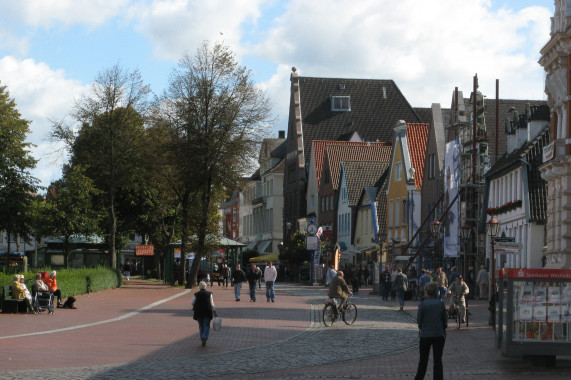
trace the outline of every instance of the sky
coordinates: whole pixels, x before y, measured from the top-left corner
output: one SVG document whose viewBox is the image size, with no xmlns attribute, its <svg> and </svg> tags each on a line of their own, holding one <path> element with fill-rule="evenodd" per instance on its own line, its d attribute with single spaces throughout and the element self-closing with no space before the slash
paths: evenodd
<svg viewBox="0 0 571 380">
<path fill-rule="evenodd" d="M 549 41 L 550 19 L 554 12 L 554 0 L 226 0 L 0 0 L 0 84 L 6 86 L 23 117 L 32 123 L 28 141 L 36 145 L 31 154 L 40 161 L 32 173 L 45 186 L 59 178 L 65 157 L 55 153 L 60 146 L 46 140 L 53 121 L 68 120 L 75 101 L 86 92 L 96 75 L 116 64 L 130 70 L 138 69 L 155 94 L 160 95 L 166 88 L 170 74 L 185 53 L 192 55 L 203 41 L 224 43 L 234 51 L 240 63 L 252 71 L 253 80 L 265 89 L 273 105 L 273 116 L 278 119 L 270 134 L 277 137 L 277 130 L 287 130 L 291 68 L 295 66 L 300 76 L 394 80 L 412 107 L 430 107 L 433 102 L 449 108 L 455 86 L 469 97 L 474 74 L 478 75 L 481 92 L 491 98 L 495 98 L 495 81 L 499 78 L 499 92 L 502 99 L 545 100 L 544 85 L 545 71 L 538 63 L 541 48 Z"/>
</svg>

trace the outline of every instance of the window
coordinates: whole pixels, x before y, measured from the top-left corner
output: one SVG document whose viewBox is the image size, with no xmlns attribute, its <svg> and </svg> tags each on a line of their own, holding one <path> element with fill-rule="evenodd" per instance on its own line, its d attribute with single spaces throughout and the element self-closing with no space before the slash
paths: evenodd
<svg viewBox="0 0 571 380">
<path fill-rule="evenodd" d="M 397 199 L 395 201 L 395 226 L 400 226 L 400 201 L 401 200 Z"/>
<path fill-rule="evenodd" d="M 312 195 L 310 197 L 310 207 L 313 208 L 314 208 L 314 199 L 315 201 L 314 197 L 316 196 Z"/>
<path fill-rule="evenodd" d="M 350 101 L 350 97 L 348 96 L 331 96 L 331 111 L 346 112 L 351 110 Z"/>
<path fill-rule="evenodd" d="M 435 154 L 431 154 L 429 155 L 428 166 L 428 178 L 431 179 L 435 178 Z"/>
<path fill-rule="evenodd" d="M 237 220 L 237 211 L 235 207 L 232 211 L 232 222 L 236 222 Z"/>
<path fill-rule="evenodd" d="M 407 201 L 408 200 L 404 199 L 402 201 L 402 224 L 405 225 L 406 225 L 407 209 Z"/>
<path fill-rule="evenodd" d="M 388 211 L 389 217 L 389 227 L 393 227 L 393 200 L 389 200 L 389 213 Z"/>
<path fill-rule="evenodd" d="M 394 174 L 394 178 L 395 182 L 401 180 L 402 172 L 402 162 L 397 162 L 394 167 L 395 172 Z"/>
</svg>

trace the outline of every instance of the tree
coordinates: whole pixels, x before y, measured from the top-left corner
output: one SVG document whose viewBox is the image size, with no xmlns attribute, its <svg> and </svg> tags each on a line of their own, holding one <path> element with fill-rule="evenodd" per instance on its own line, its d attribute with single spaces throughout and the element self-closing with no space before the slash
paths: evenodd
<svg viewBox="0 0 571 380">
<path fill-rule="evenodd" d="M 71 115 L 80 125 L 78 134 L 74 134 L 74 127 L 57 123 L 52 127 L 52 139 L 59 139 L 67 143 L 71 153 L 71 166 L 82 165 L 87 176 L 93 179 L 95 186 L 104 191 L 105 196 L 102 201 L 102 206 L 106 210 L 107 218 L 105 225 L 106 235 L 112 267 L 117 268 L 117 248 L 118 234 L 117 195 L 121 189 L 128 190 L 138 174 L 138 166 L 141 143 L 144 132 L 144 117 L 148 107 L 147 99 L 150 92 L 149 86 L 144 83 L 138 71 L 130 72 L 116 65 L 99 74 L 92 85 L 89 93 L 76 102 L 74 110 Z"/>
<path fill-rule="evenodd" d="M 192 231 L 196 237 L 196 254 L 191 270 L 189 283 L 194 283 L 201 259 L 206 254 L 208 234 L 218 234 L 218 226 L 211 220 L 216 208 L 226 189 L 236 187 L 239 179 L 247 173 L 254 161 L 261 140 L 271 122 L 269 118 L 270 104 L 263 91 L 252 82 L 250 71 L 238 64 L 234 55 L 227 47 L 218 43 L 212 47 L 205 41 L 197 50 L 194 56 L 185 55 L 171 75 L 168 89 L 157 104 L 156 112 L 157 122 L 167 125 L 169 129 L 173 176 L 171 180 L 181 206 L 182 257 L 184 261 L 187 250 L 187 239 Z M 191 220 L 197 223 L 191 232 Z"/>
<path fill-rule="evenodd" d="M 63 245 L 67 268 L 69 268 L 73 244 L 71 239 L 75 236 L 84 236 L 89 237 L 99 232 L 99 224 L 103 215 L 93 207 L 93 200 L 101 191 L 95 188 L 93 180 L 85 175 L 85 169 L 79 165 L 64 168 L 64 174 L 62 179 L 54 182 L 48 189 L 46 197 L 46 206 L 43 210 L 44 218 L 51 228 L 50 235 L 59 236 L 63 239 Z"/>
<path fill-rule="evenodd" d="M 310 260 L 310 252 L 306 248 L 306 234 L 299 232 L 295 232 L 289 240 L 287 244 L 284 248 L 284 252 L 280 253 L 279 257 L 281 261 L 286 261 L 291 264 L 299 265 Z"/>
<path fill-rule="evenodd" d="M 0 216 L 0 230 L 6 230 L 8 237 L 8 251 L 10 251 L 11 236 L 20 236 L 29 242 L 31 230 L 31 220 L 29 210 L 33 199 L 33 195 L 37 190 L 38 180 L 30 174 L 29 170 L 35 167 L 36 161 L 30 154 L 29 150 L 33 145 L 25 142 L 26 136 L 30 131 L 28 121 L 22 118 L 16 107 L 15 101 L 11 98 L 6 86 L 0 86 Z"/>
</svg>

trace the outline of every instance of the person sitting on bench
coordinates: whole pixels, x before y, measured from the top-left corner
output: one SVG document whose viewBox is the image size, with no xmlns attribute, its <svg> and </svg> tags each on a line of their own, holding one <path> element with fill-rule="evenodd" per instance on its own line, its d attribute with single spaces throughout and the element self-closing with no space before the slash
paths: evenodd
<svg viewBox="0 0 571 380">
<path fill-rule="evenodd" d="M 63 307 L 61 300 L 61 291 L 62 290 L 58 289 L 56 276 L 57 274 L 55 270 L 51 272 L 50 272 L 49 276 L 44 278 L 43 281 L 47 286 L 48 287 L 50 292 L 53 293 L 54 297 L 57 297 L 57 305 L 58 309 Z"/>
<path fill-rule="evenodd" d="M 25 293 L 26 289 L 24 288 L 20 282 L 20 275 L 15 275 L 14 277 L 14 281 L 11 287 L 12 297 L 15 299 L 19 300 L 23 300 L 26 306 L 29 313 L 34 314 L 36 313 L 31 304 L 30 299 L 27 298 Z"/>
</svg>

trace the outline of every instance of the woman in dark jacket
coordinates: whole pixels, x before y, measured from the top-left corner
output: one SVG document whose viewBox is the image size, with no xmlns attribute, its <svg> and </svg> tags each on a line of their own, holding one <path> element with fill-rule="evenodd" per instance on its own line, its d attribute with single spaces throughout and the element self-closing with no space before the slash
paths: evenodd
<svg viewBox="0 0 571 380">
<path fill-rule="evenodd" d="M 431 345 L 433 348 L 433 360 L 434 358 L 433 379 L 443 379 L 443 371 L 442 358 L 447 326 L 447 313 L 445 304 L 437 297 L 438 289 L 438 285 L 434 282 L 430 282 L 425 287 L 425 300 L 419 305 L 417 317 L 417 323 L 420 330 L 420 341 L 419 345 L 420 351 L 420 356 L 419 363 L 415 380 L 424 379 L 427 368 Z"/>
<path fill-rule="evenodd" d="M 210 322 L 214 316 L 218 317 L 213 300 L 212 293 L 205 290 L 207 286 L 207 282 L 201 281 L 199 284 L 200 291 L 195 294 L 192 302 L 194 314 L 193 318 L 198 321 L 201 341 L 203 346 L 205 346 L 207 341 L 210 329 Z"/>
</svg>

